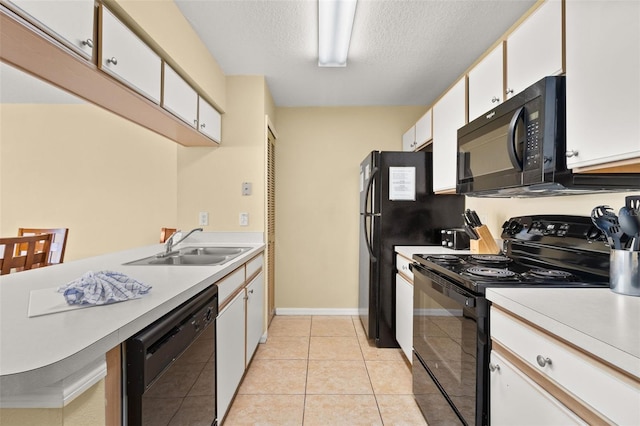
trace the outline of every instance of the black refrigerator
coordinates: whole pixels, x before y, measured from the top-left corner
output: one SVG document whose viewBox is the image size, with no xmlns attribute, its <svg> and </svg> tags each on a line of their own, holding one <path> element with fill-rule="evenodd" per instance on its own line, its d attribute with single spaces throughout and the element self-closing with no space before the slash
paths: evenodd
<svg viewBox="0 0 640 426">
<path fill-rule="evenodd" d="M 359 179 L 360 191 L 359 291 L 359 316 L 369 339 L 373 339 L 377 347 L 398 347 L 395 335 L 395 276 L 394 247 L 401 245 L 441 245 L 441 229 L 461 227 L 463 222 L 464 195 L 434 195 L 432 188 L 432 152 L 389 152 L 373 151 L 361 162 Z"/>
</svg>

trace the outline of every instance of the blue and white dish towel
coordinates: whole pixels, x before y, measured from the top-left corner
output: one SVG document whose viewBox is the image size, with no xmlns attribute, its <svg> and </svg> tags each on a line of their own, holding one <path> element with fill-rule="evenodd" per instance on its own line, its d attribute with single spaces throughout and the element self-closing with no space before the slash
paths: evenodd
<svg viewBox="0 0 640 426">
<path fill-rule="evenodd" d="M 66 300 L 69 305 L 101 305 L 123 301 L 138 297 L 149 292 L 151 286 L 146 285 L 122 273 L 113 271 L 99 271 L 97 272 L 89 271 L 77 279 L 57 289 L 58 293 L 63 293 Z"/>
</svg>

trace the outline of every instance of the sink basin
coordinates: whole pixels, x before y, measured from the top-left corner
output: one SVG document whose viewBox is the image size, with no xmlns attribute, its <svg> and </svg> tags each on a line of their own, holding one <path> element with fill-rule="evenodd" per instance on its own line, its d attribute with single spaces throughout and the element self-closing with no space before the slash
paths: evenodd
<svg viewBox="0 0 640 426">
<path fill-rule="evenodd" d="M 163 253 L 126 263 L 126 265 L 208 265 L 221 265 L 235 258 L 250 249 L 250 247 L 186 247 L 167 255 Z"/>
</svg>

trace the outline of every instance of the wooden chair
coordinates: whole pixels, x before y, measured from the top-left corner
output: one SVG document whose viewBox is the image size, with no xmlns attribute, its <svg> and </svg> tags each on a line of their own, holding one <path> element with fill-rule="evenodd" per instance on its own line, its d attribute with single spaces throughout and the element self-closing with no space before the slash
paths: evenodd
<svg viewBox="0 0 640 426">
<path fill-rule="evenodd" d="M 177 231 L 177 228 L 161 228 L 160 239 L 160 243 L 163 243 L 167 241 L 167 239 Z"/>
<path fill-rule="evenodd" d="M 53 235 L 48 233 L 29 236 L 10 237 L 6 238 L 0 238 L 0 246 L 4 246 L 3 256 L 0 260 L 0 275 L 8 274 L 13 271 L 18 271 L 31 269 L 35 267 L 42 267 L 48 265 L 48 261 L 51 243 L 53 239 Z M 26 248 L 18 254 L 17 247 Z"/>
<path fill-rule="evenodd" d="M 54 234 L 53 239 L 50 246 L 48 263 L 50 265 L 63 263 L 66 247 L 66 243 L 68 235 L 68 228 L 18 228 L 18 236 L 25 236 L 43 234 Z M 26 250 L 26 247 L 20 245 L 19 250 L 22 251 Z M 15 253 L 19 255 L 19 252 Z"/>
</svg>

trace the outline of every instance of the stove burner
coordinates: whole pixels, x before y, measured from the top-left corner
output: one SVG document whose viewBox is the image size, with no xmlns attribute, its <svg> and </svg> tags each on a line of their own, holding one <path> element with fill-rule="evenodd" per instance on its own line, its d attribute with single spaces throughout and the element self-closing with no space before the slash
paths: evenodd
<svg viewBox="0 0 640 426">
<path fill-rule="evenodd" d="M 564 271 L 559 270 L 539 269 L 534 269 L 528 272 L 530 275 L 537 278 L 556 279 L 560 279 L 565 280 L 570 279 L 574 277 L 571 273 Z"/>
<path fill-rule="evenodd" d="M 515 272 L 506 269 L 483 267 L 470 267 L 465 271 L 470 274 L 482 277 L 501 278 L 509 278 L 515 276 Z"/>
<path fill-rule="evenodd" d="M 454 255 L 447 254 L 444 254 L 440 255 L 431 255 L 426 257 L 427 261 L 432 261 L 436 263 L 441 263 L 450 264 L 459 263 L 462 261 L 461 260 L 458 256 Z"/>
<path fill-rule="evenodd" d="M 477 254 L 469 256 L 474 260 L 479 263 L 508 263 L 512 261 L 509 257 L 501 255 L 483 254 Z"/>
</svg>

